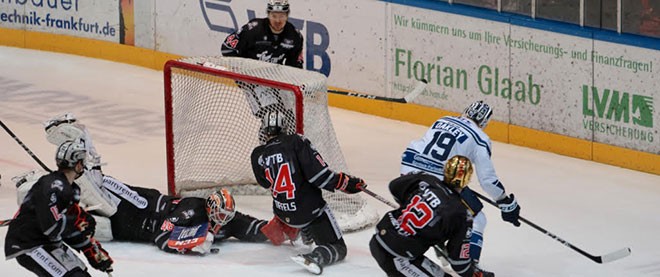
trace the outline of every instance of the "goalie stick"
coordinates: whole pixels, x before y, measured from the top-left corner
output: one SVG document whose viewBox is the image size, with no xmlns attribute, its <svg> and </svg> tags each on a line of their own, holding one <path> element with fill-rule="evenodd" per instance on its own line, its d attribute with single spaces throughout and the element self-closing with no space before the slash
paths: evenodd
<svg viewBox="0 0 660 277">
<path fill-rule="evenodd" d="M 27 146 L 3 123 L 0 119 L 0 125 L 28 154 L 45 170 L 49 172 L 53 171 L 47 167 Z"/>
<path fill-rule="evenodd" d="M 415 98 L 423 91 L 426 86 L 428 82 L 423 78 L 407 95 L 402 98 L 394 98 L 378 96 L 363 94 L 352 92 L 337 90 L 326 90 L 330 93 L 338 94 L 360 98 L 378 100 L 390 102 L 403 103 L 409 103 Z"/>
<path fill-rule="evenodd" d="M 551 238 L 556 240 L 562 244 L 579 253 L 595 262 L 600 264 L 609 262 L 617 260 L 625 257 L 631 255 L 631 249 L 627 247 L 621 249 L 604 255 L 598 256 L 593 255 L 577 247 L 563 239 L 545 229 L 530 221 L 520 216 L 519 220 L 527 224 L 537 230 L 543 233 Z M 479 198 L 495 207 L 499 207 L 496 203 L 475 191 L 473 191 L 476 195 Z"/>
</svg>

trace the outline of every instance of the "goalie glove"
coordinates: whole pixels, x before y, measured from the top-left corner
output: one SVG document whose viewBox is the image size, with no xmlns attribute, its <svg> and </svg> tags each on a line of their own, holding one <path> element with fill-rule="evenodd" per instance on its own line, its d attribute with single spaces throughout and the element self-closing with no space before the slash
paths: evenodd
<svg viewBox="0 0 660 277">
<path fill-rule="evenodd" d="M 366 188 L 366 185 L 363 179 L 352 176 L 344 173 L 340 173 L 339 180 L 335 188 L 349 194 L 357 193 L 362 191 L 362 188 Z"/>
<path fill-rule="evenodd" d="M 520 209 L 521 209 L 512 193 L 504 198 L 497 201 L 498 206 L 501 210 L 501 215 L 503 220 L 511 223 L 516 227 L 520 226 L 519 217 Z"/>
<path fill-rule="evenodd" d="M 70 140 L 74 140 L 78 138 L 83 137 L 85 132 L 78 124 L 75 124 L 77 120 L 72 113 L 67 113 L 65 114 L 56 116 L 48 120 L 43 123 L 46 133 L 46 137 L 49 142 L 55 145 L 59 145 L 66 141 Z"/>
<path fill-rule="evenodd" d="M 102 247 L 100 243 L 93 238 L 90 238 L 90 245 L 82 250 L 90 265 L 94 268 L 100 271 L 109 273 L 113 271 L 112 267 L 113 261 L 107 252 Z"/>
</svg>

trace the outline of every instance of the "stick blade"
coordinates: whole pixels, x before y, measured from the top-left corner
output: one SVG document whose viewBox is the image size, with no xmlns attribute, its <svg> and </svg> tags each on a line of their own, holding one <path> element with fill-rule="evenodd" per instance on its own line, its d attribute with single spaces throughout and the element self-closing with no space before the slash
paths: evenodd
<svg viewBox="0 0 660 277">
<path fill-rule="evenodd" d="M 409 103 L 420 94 L 421 94 L 424 89 L 428 83 L 425 79 L 422 79 L 412 91 L 404 97 L 405 103 Z"/>
<path fill-rule="evenodd" d="M 631 249 L 627 247 L 616 251 L 599 257 L 599 263 L 606 263 L 621 259 L 626 257 L 630 255 L 631 253 Z"/>
</svg>

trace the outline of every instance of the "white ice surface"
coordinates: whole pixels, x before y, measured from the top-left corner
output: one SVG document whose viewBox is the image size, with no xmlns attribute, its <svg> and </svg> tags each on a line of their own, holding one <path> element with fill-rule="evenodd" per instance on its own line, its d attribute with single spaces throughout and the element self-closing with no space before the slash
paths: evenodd
<svg viewBox="0 0 660 277">
<path fill-rule="evenodd" d="M 494 142 L 493 157 L 498 174 L 509 192 L 513 192 L 519 200 L 523 216 L 589 253 L 599 255 L 631 246 L 632 256 L 607 264 L 597 264 L 527 225 L 516 228 L 500 219 L 499 211 L 486 204 L 485 211 L 489 219 L 482 258 L 482 266 L 500 276 L 660 276 L 660 217 L 656 212 L 660 203 L 660 176 L 625 169 L 557 155 L 506 144 Z M 33 152 L 50 167 L 54 167 L 53 157 L 55 147 L 45 140 L 41 122 L 51 116 L 68 111 L 74 112 L 90 129 L 98 150 L 107 164 L 103 171 L 130 184 L 166 190 L 162 73 L 144 68 L 75 56 L 5 47 L 0 47 L 0 117 Z M 162 252 L 153 245 L 115 242 L 103 244 L 114 259 L 115 276 L 304 276 L 309 274 L 289 260 L 289 256 L 308 249 L 299 247 L 231 242 L 219 243 L 220 254 L 203 257 L 187 257 Z M 330 112 L 338 138 L 352 173 L 365 179 L 372 190 L 390 199 L 386 184 L 398 174 L 400 154 L 410 140 L 422 135 L 427 127 L 331 108 Z M 10 177 L 38 166 L 12 138 L 0 129 L 0 218 L 10 218 L 17 210 L 15 189 L 10 181 Z M 324 269 L 323 276 L 384 276 L 369 253 L 368 243 L 374 228 L 370 228 L 361 232 L 345 234 L 348 250 L 347 260 Z M 270 218 L 268 197 L 237 197 L 238 209 L 261 218 Z M 12 259 L 0 262 L 1 276 L 31 276 Z M 369 197 L 368 202 L 382 214 L 389 208 Z M 7 228 L 0 228 L 0 237 L 4 238 Z M 94 276 L 105 276 L 100 272 L 91 270 Z"/>
</svg>

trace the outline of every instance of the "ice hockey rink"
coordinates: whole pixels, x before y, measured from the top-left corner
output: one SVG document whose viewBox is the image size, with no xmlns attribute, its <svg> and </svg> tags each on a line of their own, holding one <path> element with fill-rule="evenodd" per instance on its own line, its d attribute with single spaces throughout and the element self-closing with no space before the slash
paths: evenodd
<svg viewBox="0 0 660 277">
<path fill-rule="evenodd" d="M 521 215 L 591 254 L 601 255 L 626 247 L 633 249 L 631 256 L 606 264 L 598 264 L 525 224 L 518 228 L 502 221 L 498 210 L 485 203 L 488 220 L 481 266 L 502 276 L 660 276 L 660 217 L 657 212 L 660 201 L 660 176 L 558 155 L 506 144 L 494 142 L 493 159 L 498 175 L 508 191 L 514 193 L 522 208 Z M 162 72 L 118 63 L 69 55 L 5 47 L 0 48 L 0 118 L 49 167 L 54 168 L 54 146 L 46 141 L 41 123 L 49 117 L 71 111 L 90 129 L 96 147 L 106 163 L 104 172 L 130 184 L 154 188 L 166 192 L 166 175 Z M 107 242 L 103 244 L 115 261 L 113 276 L 305 276 L 309 274 L 290 260 L 289 256 L 310 250 L 304 246 L 282 246 L 228 241 L 215 244 L 221 252 L 201 257 L 191 257 L 165 253 L 150 244 Z M 398 175 L 400 155 L 409 141 L 422 135 L 427 127 L 334 108 L 329 108 L 335 130 L 351 173 L 365 179 L 373 191 L 392 200 L 386 184 Z M 4 131 L 0 131 L 0 218 L 11 218 L 17 209 L 16 192 L 11 177 L 28 170 L 38 168 L 38 164 Z M 369 253 L 368 243 L 374 228 L 344 235 L 349 249 L 346 261 L 324 268 L 323 276 L 384 276 Z M 266 219 L 271 219 L 269 196 L 237 196 L 238 210 Z M 2 259 L 0 269 L 1 276 L 31 276 L 15 261 Z M 381 216 L 389 207 L 364 195 Z M 0 228 L 0 242 L 3 250 L 6 228 Z M 90 269 L 93 276 L 107 275 Z M 474 178 L 472 187 L 481 192 Z"/>
</svg>

